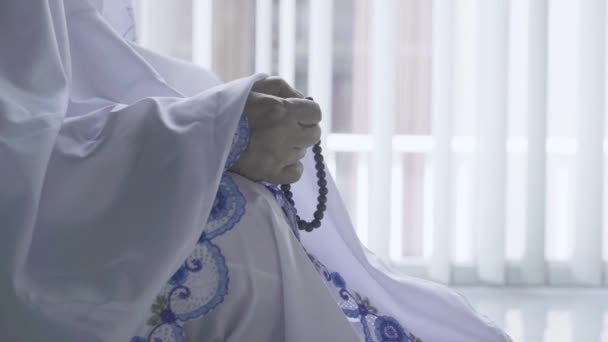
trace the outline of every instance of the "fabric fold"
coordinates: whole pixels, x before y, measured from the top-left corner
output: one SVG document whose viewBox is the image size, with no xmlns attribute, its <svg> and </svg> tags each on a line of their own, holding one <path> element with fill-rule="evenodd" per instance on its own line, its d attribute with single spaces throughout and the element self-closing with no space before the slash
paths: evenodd
<svg viewBox="0 0 608 342">
<path fill-rule="evenodd" d="M 201 233 L 210 210 L 250 87 L 265 75 L 256 75 L 222 85 L 205 81 L 187 97 L 167 83 L 147 60 L 109 26 L 98 10 L 86 1 L 58 1 L 8 2 L 0 5 L 0 42 L 8 48 L 0 52 L 0 153 L 0 219 L 3 237 L 0 241 L 0 291 L 3 304 L 0 314 L 0 336 L 7 340 L 32 341 L 60 340 L 69 341 L 116 341 L 128 339 L 145 314 L 156 293 L 189 254 Z M 209 74 L 201 72 L 201 77 L 210 80 Z"/>
</svg>

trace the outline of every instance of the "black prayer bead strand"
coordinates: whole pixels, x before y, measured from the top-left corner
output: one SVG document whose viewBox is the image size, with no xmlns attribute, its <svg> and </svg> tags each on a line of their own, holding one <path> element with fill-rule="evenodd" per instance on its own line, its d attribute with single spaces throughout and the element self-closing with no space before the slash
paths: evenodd
<svg viewBox="0 0 608 342">
<path fill-rule="evenodd" d="M 313 214 L 313 221 L 308 222 L 300 218 L 300 216 L 296 214 L 296 218 L 298 226 L 298 229 L 310 232 L 314 229 L 321 227 L 321 220 L 323 219 L 326 208 L 328 190 L 327 187 L 326 174 L 325 170 L 324 159 L 321 153 L 322 149 L 319 142 L 313 146 L 313 150 L 314 156 L 317 180 L 317 184 L 319 187 L 317 200 L 318 202 L 315 212 Z M 289 184 L 284 184 L 280 187 L 289 203 L 295 208 L 295 204 L 293 199 L 293 195 L 291 192 L 291 188 Z"/>
</svg>

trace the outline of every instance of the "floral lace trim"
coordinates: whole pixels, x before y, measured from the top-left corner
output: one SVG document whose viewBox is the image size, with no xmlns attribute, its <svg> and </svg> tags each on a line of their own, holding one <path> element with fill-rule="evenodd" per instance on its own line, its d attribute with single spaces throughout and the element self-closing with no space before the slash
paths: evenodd
<svg viewBox="0 0 608 342">
<path fill-rule="evenodd" d="M 151 313 L 145 324 L 139 330 L 137 336 L 132 337 L 131 342 L 169 342 L 174 341 L 181 342 L 185 341 L 183 325 L 187 321 L 202 317 L 221 304 L 228 293 L 229 283 L 229 271 L 224 257 L 219 247 L 214 243 L 214 239 L 224 234 L 233 228 L 240 220 L 245 213 L 246 201 L 235 182 L 229 174 L 223 174 L 215 200 L 204 231 L 191 255 L 173 275 L 158 295 L 155 301 L 150 307 Z"/>
<path fill-rule="evenodd" d="M 311 254 L 307 253 L 311 261 L 322 276 L 337 292 L 333 292 L 338 304 L 349 321 L 356 327 L 358 332 L 362 334 L 366 342 L 423 342 L 418 338 L 406 329 L 393 317 L 386 315 L 381 315 L 378 309 L 372 305 L 369 299 L 356 292 L 352 292 L 347 286 L 345 279 L 337 272 L 331 271 Z"/>
<path fill-rule="evenodd" d="M 328 284 L 329 288 L 333 288 L 336 291 L 331 291 L 338 304 L 347 318 L 354 326 L 365 342 L 422 342 L 422 340 L 414 335 L 403 327 L 395 318 L 387 315 L 381 315 L 378 309 L 372 305 L 369 299 L 356 292 L 351 291 L 347 286 L 345 279 L 341 276 L 339 272 L 332 272 L 322 263 L 311 254 L 302 246 L 317 270 Z M 297 228 L 297 224 L 293 218 L 295 210 L 284 197 L 282 192 L 276 186 L 268 185 L 266 187 L 271 191 L 283 209 L 291 226 L 291 227 L 300 242 Z"/>
<path fill-rule="evenodd" d="M 300 241 L 300 237 L 298 228 L 296 215 L 297 213 L 294 207 L 290 205 L 286 198 L 284 197 L 283 193 L 278 186 L 273 184 L 261 182 L 273 195 L 281 207 L 288 221 L 289 225 L 292 230 L 298 241 Z"/>
<path fill-rule="evenodd" d="M 249 143 L 249 138 L 250 140 L 248 121 L 245 115 L 246 114 L 242 114 L 240 119 L 238 123 L 238 126 L 233 138 L 231 148 L 225 164 L 224 170 L 227 170 L 234 165 L 240 156 L 245 150 Z"/>
<path fill-rule="evenodd" d="M 135 42 L 138 40 L 135 22 L 135 17 L 133 5 L 131 0 L 125 0 L 124 2 L 125 10 L 129 18 L 129 25 L 122 35 L 123 38 L 130 41 Z"/>
</svg>

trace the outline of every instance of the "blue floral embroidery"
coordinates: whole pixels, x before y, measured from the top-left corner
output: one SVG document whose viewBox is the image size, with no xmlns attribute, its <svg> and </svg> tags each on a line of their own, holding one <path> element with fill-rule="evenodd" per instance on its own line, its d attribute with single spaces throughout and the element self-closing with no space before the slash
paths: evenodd
<svg viewBox="0 0 608 342">
<path fill-rule="evenodd" d="M 371 305 L 370 300 L 348 289 L 346 281 L 340 273 L 331 271 L 311 254 L 307 253 L 311 261 L 322 276 L 336 291 L 332 293 L 337 301 L 344 314 L 363 336 L 366 342 L 422 342 L 421 340 L 402 327 L 398 321 L 392 317 L 378 314 L 378 309 Z M 265 185 L 273 194 L 283 209 L 291 226 L 299 242 L 299 238 L 296 221 L 294 220 L 296 209 L 291 206 L 278 187 L 271 185 Z"/>
<path fill-rule="evenodd" d="M 239 120 L 237 129 L 233 138 L 232 145 L 224 167 L 225 170 L 229 169 L 238 159 L 240 155 L 244 152 L 247 147 L 249 143 L 249 128 L 247 119 L 245 115 L 246 114 L 242 114 L 240 120 Z"/>
<path fill-rule="evenodd" d="M 288 221 L 289 225 L 298 241 L 300 240 L 299 230 L 297 228 L 297 221 L 296 216 L 297 212 L 295 208 L 289 204 L 288 200 L 285 198 L 284 194 L 277 185 L 263 182 L 261 182 L 273 195 L 281 207 Z"/>
<path fill-rule="evenodd" d="M 237 185 L 229 174 L 225 174 L 220 183 L 212 209 L 205 230 L 199 239 L 199 243 L 203 241 L 209 241 L 225 233 L 236 225 L 244 214 L 246 209 L 246 202 Z"/>
<path fill-rule="evenodd" d="M 237 185 L 229 174 L 225 174 L 222 179 L 204 232 L 201 236 L 194 250 L 188 258 L 173 275 L 152 304 L 149 318 L 136 337 L 131 338 L 131 342 L 163 342 L 174 341 L 181 342 L 185 341 L 183 324 L 187 321 L 201 317 L 208 313 L 222 303 L 228 292 L 229 274 L 225 259 L 220 248 L 212 241 L 232 229 L 240 220 L 245 212 L 246 202 Z"/>
<path fill-rule="evenodd" d="M 124 39 L 129 40 L 133 42 L 137 42 L 138 39 L 136 30 L 135 25 L 135 18 L 133 6 L 131 1 L 129 0 L 125 0 L 125 5 L 124 3 L 126 13 L 127 13 L 129 20 L 129 25 L 122 35 Z"/>
<path fill-rule="evenodd" d="M 370 304 L 369 300 L 356 293 L 351 292 L 348 288 L 345 279 L 337 272 L 332 272 L 324 265 L 312 255 L 308 252 L 308 256 L 324 279 L 336 289 L 335 296 L 341 309 L 350 321 L 356 323 L 355 325 L 360 331 L 364 337 L 366 342 L 422 342 L 418 338 L 401 326 L 399 322 L 392 317 L 378 314 L 378 310 Z"/>
<path fill-rule="evenodd" d="M 404 330 L 401 326 L 394 318 L 387 316 L 381 316 L 377 318 L 375 324 L 375 331 L 376 337 L 382 341 L 388 341 L 402 342 L 410 341 Z"/>
</svg>

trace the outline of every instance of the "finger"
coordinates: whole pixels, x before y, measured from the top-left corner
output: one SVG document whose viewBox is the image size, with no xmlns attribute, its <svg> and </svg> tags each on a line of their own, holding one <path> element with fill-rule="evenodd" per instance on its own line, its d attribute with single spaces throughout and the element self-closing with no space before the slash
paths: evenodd
<svg viewBox="0 0 608 342">
<path fill-rule="evenodd" d="M 286 109 L 284 99 L 271 95 L 255 92 L 251 92 L 248 97 L 245 109 L 248 119 L 250 119 L 250 126 L 255 127 L 258 123 L 262 124 L 274 121 L 282 118 L 286 116 Z"/>
<path fill-rule="evenodd" d="M 283 167 L 278 174 L 270 178 L 269 182 L 276 184 L 291 184 L 297 182 L 301 177 L 303 173 L 303 164 L 300 162 L 296 162 L 296 163 Z"/>
<path fill-rule="evenodd" d="M 319 125 L 313 125 L 315 126 L 299 127 L 298 132 L 294 134 L 291 140 L 294 146 L 301 148 L 307 148 L 312 146 L 320 141 L 321 135 L 321 129 Z"/>
<path fill-rule="evenodd" d="M 305 157 L 307 150 L 306 148 L 297 147 L 293 147 L 293 148 L 286 149 L 279 158 L 280 160 L 280 165 L 285 166 L 293 164 L 299 161 Z"/>
<path fill-rule="evenodd" d="M 305 127 L 319 124 L 322 118 L 322 115 L 320 107 L 316 102 L 308 100 L 302 99 L 286 99 L 285 102 L 285 106 L 288 113 L 293 116 L 300 125 Z"/>
<path fill-rule="evenodd" d="M 304 98 L 303 94 L 289 85 L 286 81 L 279 77 L 272 76 L 262 80 L 255 83 L 252 88 L 252 91 L 276 96 L 283 98 Z"/>
<path fill-rule="evenodd" d="M 268 181 L 272 179 L 273 175 L 277 174 L 281 167 L 280 160 L 271 153 L 265 149 L 256 148 L 246 150 L 240 157 L 230 171 L 240 174 L 254 181 Z"/>
<path fill-rule="evenodd" d="M 264 93 L 259 92 L 251 91 L 248 96 L 247 101 L 247 105 L 259 105 L 273 107 L 284 106 L 284 99 L 276 96 Z"/>
</svg>

